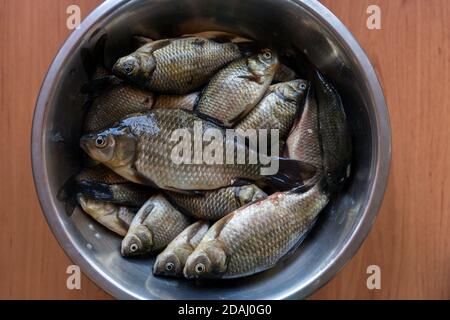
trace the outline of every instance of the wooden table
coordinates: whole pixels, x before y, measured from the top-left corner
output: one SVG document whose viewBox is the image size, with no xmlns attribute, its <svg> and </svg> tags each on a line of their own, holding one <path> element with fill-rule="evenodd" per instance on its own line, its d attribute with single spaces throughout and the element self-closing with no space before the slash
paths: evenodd
<svg viewBox="0 0 450 320">
<path fill-rule="evenodd" d="M 354 34 L 368 54 L 377 71 L 386 95 L 393 129 L 393 159 L 389 184 L 380 214 L 367 240 L 349 264 L 328 284 L 312 297 L 316 299 L 413 299 L 450 299 L 450 117 L 449 113 L 450 89 L 450 2 L 446 0 L 323 0 L 324 4 L 332 10 Z M 30 161 L 30 131 L 35 100 L 47 68 L 58 49 L 70 32 L 66 27 L 67 5 L 79 4 L 84 18 L 101 0 L 0 0 L 0 148 L 0 205 L 0 298 L 55 299 L 103 299 L 111 297 L 86 278 L 82 278 L 82 290 L 66 290 L 66 267 L 71 263 L 52 235 L 41 212 L 33 185 Z M 367 8 L 371 4 L 377 4 L 382 10 L 382 30 L 368 30 L 366 26 Z M 366 270 L 369 265 L 381 266 L 381 290 L 368 291 Z"/>
</svg>

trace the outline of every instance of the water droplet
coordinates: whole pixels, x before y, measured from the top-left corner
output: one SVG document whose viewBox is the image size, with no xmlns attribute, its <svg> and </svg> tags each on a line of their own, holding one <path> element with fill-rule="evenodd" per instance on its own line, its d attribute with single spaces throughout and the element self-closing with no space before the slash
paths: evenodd
<svg viewBox="0 0 450 320">
<path fill-rule="evenodd" d="M 90 250 L 94 249 L 93 248 L 92 244 L 88 243 L 87 242 L 86 247 Z"/>
<path fill-rule="evenodd" d="M 95 238 L 100 239 L 101 239 L 101 235 L 99 233 L 95 233 L 94 236 Z"/>
</svg>

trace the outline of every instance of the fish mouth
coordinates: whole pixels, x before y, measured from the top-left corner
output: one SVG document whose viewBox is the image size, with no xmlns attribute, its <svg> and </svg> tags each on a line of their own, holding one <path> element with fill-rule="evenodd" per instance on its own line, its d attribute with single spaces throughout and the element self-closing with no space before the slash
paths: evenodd
<svg viewBox="0 0 450 320">
<path fill-rule="evenodd" d="M 80 193 L 79 192 L 76 196 L 77 201 L 83 209 L 84 208 L 88 205 L 87 204 L 85 197 Z"/>
<path fill-rule="evenodd" d="M 87 135 L 89 136 L 84 136 L 80 138 L 80 143 L 79 143 L 81 148 L 88 153 L 89 149 L 88 146 L 89 148 L 90 141 L 91 141 L 93 137 L 92 135 Z"/>
<path fill-rule="evenodd" d="M 117 76 L 122 77 L 125 75 L 123 71 L 121 69 L 119 61 L 117 62 L 116 62 L 112 68 L 112 70 L 113 74 Z"/>
</svg>

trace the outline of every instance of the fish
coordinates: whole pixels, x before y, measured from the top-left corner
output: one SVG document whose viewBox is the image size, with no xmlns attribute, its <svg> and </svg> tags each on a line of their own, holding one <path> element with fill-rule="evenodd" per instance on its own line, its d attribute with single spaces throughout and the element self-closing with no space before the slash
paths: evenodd
<svg viewBox="0 0 450 320">
<path fill-rule="evenodd" d="M 298 77 L 297 76 L 296 72 L 284 64 L 282 63 L 280 63 L 280 65 L 274 76 L 273 82 L 286 82 L 294 80 Z"/>
<path fill-rule="evenodd" d="M 84 168 L 75 178 L 75 182 L 77 187 L 77 191 L 86 197 L 95 200 L 107 202 L 133 207 L 141 207 L 148 199 L 152 193 L 152 190 L 144 186 L 133 183 L 119 175 L 102 165 L 98 165 L 91 168 Z"/>
<path fill-rule="evenodd" d="M 121 236 L 125 236 L 133 218 L 136 213 L 135 209 L 107 202 L 90 199 L 81 194 L 77 194 L 77 200 L 82 209 L 94 219 L 101 224 L 110 230 Z"/>
<path fill-rule="evenodd" d="M 284 82 L 271 86 L 263 99 L 240 123 L 235 126 L 235 129 L 240 129 L 245 131 L 249 129 L 265 129 L 269 130 L 274 129 L 279 129 L 279 140 L 284 141 L 291 129 L 296 116 L 300 108 L 300 105 L 304 98 L 308 86 L 308 82 L 303 80 L 292 80 L 294 81 Z"/>
<path fill-rule="evenodd" d="M 237 139 L 227 139 L 223 129 L 186 111 L 179 109 L 157 109 L 146 114 L 136 115 L 125 119 L 113 127 L 95 134 L 84 135 L 80 140 L 80 146 L 91 158 L 102 163 L 123 177 L 131 181 L 165 190 L 191 193 L 195 191 L 210 190 L 240 184 L 244 181 L 254 181 L 278 186 L 282 188 L 298 186 L 301 182 L 296 173 L 301 173 L 307 178 L 313 176 L 316 169 L 295 160 L 285 159 L 273 156 L 266 159 L 271 161 L 271 167 L 262 164 L 260 154 Z M 213 145 L 205 137 L 209 134 L 217 136 L 218 142 Z M 231 157 L 226 154 L 231 148 Z"/>
<path fill-rule="evenodd" d="M 153 274 L 159 276 L 183 277 L 183 268 L 188 257 L 194 250 L 208 230 L 209 228 L 209 222 L 205 221 L 198 221 L 188 227 L 177 236 L 157 257 L 153 267 Z"/>
<path fill-rule="evenodd" d="M 153 105 L 153 109 L 158 109 L 162 108 L 169 109 L 178 109 L 176 108 L 183 109 L 189 111 L 193 111 L 196 104 L 199 98 L 200 92 L 189 93 L 191 94 L 181 95 L 161 95 L 157 96 L 155 101 Z"/>
<path fill-rule="evenodd" d="M 168 94 L 186 94 L 195 91 L 207 83 L 214 74 L 220 69 L 232 61 L 245 55 L 250 45 L 230 42 L 221 43 L 197 36 L 170 39 L 164 39 L 151 42 L 146 44 L 131 54 L 121 58 L 113 65 L 113 73 L 118 76 L 144 89 L 154 92 Z"/>
<path fill-rule="evenodd" d="M 323 164 L 319 131 L 318 111 L 318 107 L 313 87 L 309 87 L 302 113 L 298 115 L 286 141 L 285 157 L 301 161 L 312 165 L 318 169 L 312 180 L 305 181 L 305 184 L 309 184 L 319 180 L 323 173 Z"/>
<path fill-rule="evenodd" d="M 248 276 L 264 271 L 273 267 L 283 258 L 295 250 L 304 239 L 314 223 L 318 215 L 329 201 L 329 195 L 323 183 L 318 183 L 307 191 L 299 190 L 275 193 L 267 198 L 241 208 L 226 216 L 213 225 L 187 260 L 183 271 L 185 278 L 217 278 L 228 279 Z"/>
<path fill-rule="evenodd" d="M 351 172 L 352 145 L 351 132 L 345 111 L 340 97 L 337 91 L 331 83 L 327 80 L 323 74 L 316 70 L 314 74 L 314 87 L 316 95 L 318 107 L 319 127 L 319 133 L 321 141 L 321 150 L 323 161 L 323 168 L 329 187 L 333 192 L 337 192 L 341 190 L 350 176 Z"/>
<path fill-rule="evenodd" d="M 173 207 L 160 193 L 151 197 L 139 210 L 133 220 L 124 239 L 122 240 L 121 249 L 122 256 L 126 257 L 150 254 L 157 252 L 163 249 L 179 234 L 192 223 L 190 218 L 186 216 Z"/>
<path fill-rule="evenodd" d="M 174 192 L 166 192 L 168 199 L 194 217 L 199 219 L 210 220 L 218 220 L 227 214 L 247 204 L 267 197 L 266 193 L 255 185 L 236 186 L 223 188 L 216 190 L 205 192 L 199 195 L 193 195 Z"/>
<path fill-rule="evenodd" d="M 278 68 L 279 64 L 277 53 L 269 49 L 263 49 L 257 54 L 250 57 L 237 60 L 233 62 L 216 74 L 205 88 L 202 93 L 195 110 L 196 114 L 213 121 L 224 127 L 231 127 L 253 109 L 262 98 L 269 87 Z"/>
<path fill-rule="evenodd" d="M 131 114 L 150 111 L 154 103 L 154 94 L 134 87 L 124 83 L 115 77 L 107 76 L 92 80 L 90 84 L 83 89 L 91 93 L 90 102 L 90 106 L 85 117 L 83 128 L 84 133 L 90 133 L 106 129 L 123 118 Z"/>
</svg>

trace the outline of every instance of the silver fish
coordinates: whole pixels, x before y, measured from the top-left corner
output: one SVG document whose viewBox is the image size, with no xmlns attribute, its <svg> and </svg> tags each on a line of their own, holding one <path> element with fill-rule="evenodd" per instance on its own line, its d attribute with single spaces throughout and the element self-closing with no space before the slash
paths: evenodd
<svg viewBox="0 0 450 320">
<path fill-rule="evenodd" d="M 183 232 L 182 232 L 167 246 L 165 250 L 158 255 L 153 268 L 153 274 L 155 275 L 179 277 L 183 275 L 183 268 L 188 257 L 194 250 L 208 230 L 209 228 L 209 223 L 205 221 L 199 221 L 186 228 Z"/>
<path fill-rule="evenodd" d="M 305 193 L 298 193 L 293 191 L 273 194 L 268 198 L 241 208 L 223 218 L 214 224 L 188 259 L 183 272 L 186 278 L 235 278 L 247 276 L 272 268 L 277 262 L 289 252 L 297 247 L 310 229 L 321 210 L 325 207 L 329 200 L 328 193 L 323 191 L 322 184 L 318 184 Z"/>
<path fill-rule="evenodd" d="M 177 210 L 161 195 L 155 195 L 148 200 L 138 212 L 134 218 L 126 235 L 122 242 L 121 249 L 121 254 L 126 257 L 131 256 L 142 255 L 157 252 L 163 249 L 180 233 L 192 223 L 189 218 L 184 215 Z"/>
<path fill-rule="evenodd" d="M 101 224 L 107 228 L 121 236 L 125 236 L 133 218 L 134 218 L 136 211 L 133 209 L 123 206 L 118 205 L 111 203 L 90 199 L 80 194 L 77 195 L 77 200 L 80 205 L 84 211 Z"/>
</svg>

